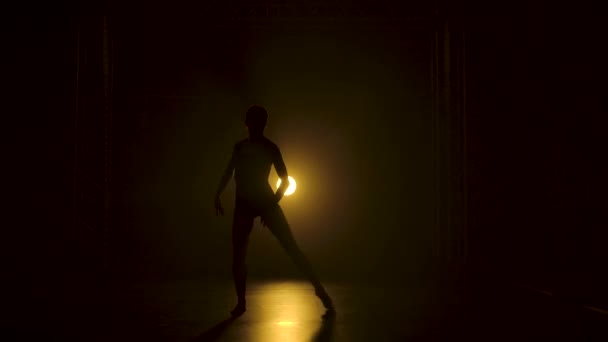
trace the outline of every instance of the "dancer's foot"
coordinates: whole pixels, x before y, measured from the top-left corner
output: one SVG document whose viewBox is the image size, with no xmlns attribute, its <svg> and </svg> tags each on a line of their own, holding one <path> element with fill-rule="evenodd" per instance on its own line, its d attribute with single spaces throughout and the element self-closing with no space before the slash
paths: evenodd
<svg viewBox="0 0 608 342">
<path fill-rule="evenodd" d="M 233 317 L 237 317 L 240 316 L 245 313 L 246 309 L 246 303 L 243 301 L 239 301 L 233 310 L 230 312 Z"/>
</svg>

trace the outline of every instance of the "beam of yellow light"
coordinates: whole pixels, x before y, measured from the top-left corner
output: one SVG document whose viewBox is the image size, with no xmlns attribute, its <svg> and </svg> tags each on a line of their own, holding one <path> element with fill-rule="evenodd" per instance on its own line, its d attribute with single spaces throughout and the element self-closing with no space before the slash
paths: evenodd
<svg viewBox="0 0 608 342">
<path fill-rule="evenodd" d="M 287 189 L 284 194 L 284 195 L 288 196 L 294 193 L 296 189 L 296 183 L 292 176 L 288 176 L 289 181 L 289 185 Z M 281 183 L 281 179 L 279 178 L 277 182 L 277 188 L 279 188 Z"/>
</svg>

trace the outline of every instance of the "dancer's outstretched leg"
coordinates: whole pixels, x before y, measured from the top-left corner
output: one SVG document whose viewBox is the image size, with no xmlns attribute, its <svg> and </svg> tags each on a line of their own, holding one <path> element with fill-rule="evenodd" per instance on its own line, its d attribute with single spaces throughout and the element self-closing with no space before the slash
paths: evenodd
<svg viewBox="0 0 608 342">
<path fill-rule="evenodd" d="M 277 239 L 299 269 L 309 280 L 315 289 L 315 293 L 319 298 L 330 314 L 335 311 L 331 297 L 328 295 L 319 278 L 314 271 L 309 261 L 297 244 L 294 238 L 285 216 L 279 205 L 275 205 L 264 214 L 264 219 L 269 229 Z"/>
<path fill-rule="evenodd" d="M 242 315 L 246 310 L 246 300 L 245 296 L 247 271 L 246 266 L 246 254 L 249 237 L 253 224 L 253 216 L 237 202 L 234 215 L 232 231 L 233 256 L 232 265 L 232 273 L 238 302 L 234 309 L 231 311 L 231 315 L 236 317 Z"/>
</svg>

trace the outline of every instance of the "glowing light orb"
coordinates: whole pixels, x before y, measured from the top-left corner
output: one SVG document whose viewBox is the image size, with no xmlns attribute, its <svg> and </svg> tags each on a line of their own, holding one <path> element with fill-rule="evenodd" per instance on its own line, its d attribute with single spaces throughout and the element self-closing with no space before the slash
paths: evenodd
<svg viewBox="0 0 608 342">
<path fill-rule="evenodd" d="M 290 176 L 288 176 L 289 181 L 289 185 L 287 189 L 284 194 L 284 195 L 288 196 L 294 193 L 296 189 L 296 183 L 294 179 Z M 278 179 L 277 184 L 277 188 L 279 188 L 281 183 L 281 179 Z"/>
</svg>

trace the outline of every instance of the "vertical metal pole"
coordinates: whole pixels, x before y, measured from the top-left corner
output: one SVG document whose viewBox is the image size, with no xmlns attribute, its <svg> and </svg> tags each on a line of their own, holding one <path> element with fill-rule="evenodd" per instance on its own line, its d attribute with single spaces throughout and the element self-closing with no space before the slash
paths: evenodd
<svg viewBox="0 0 608 342">
<path fill-rule="evenodd" d="M 440 171 L 440 180 L 441 184 L 440 188 L 441 202 L 443 209 L 440 216 L 443 233 L 444 250 L 448 262 L 452 261 L 454 256 L 454 245 L 455 239 L 453 210 L 454 206 L 453 169 L 454 165 L 453 160 L 453 148 L 451 145 L 453 141 L 453 133 L 451 130 L 453 119 L 451 109 L 452 105 L 451 98 L 451 71 L 450 26 L 448 20 L 443 17 L 442 26 L 442 33 L 441 50 L 438 54 L 442 59 L 441 68 L 440 87 L 441 91 L 440 98 L 439 120 L 440 134 L 439 140 L 440 148 L 440 158 L 444 161 L 443 167 Z"/>
<path fill-rule="evenodd" d="M 440 140 L 439 93 L 440 87 L 438 74 L 439 72 L 439 38 L 438 23 L 435 21 L 432 43 L 432 65 L 431 69 L 433 70 L 432 76 L 433 84 L 433 111 L 434 133 L 433 139 L 435 162 L 435 183 L 434 181 L 435 189 L 435 249 L 436 257 L 442 258 L 442 232 L 440 215 L 441 217 L 441 181 L 440 179 L 441 175 L 440 170 L 442 165 L 440 151 Z"/>
<path fill-rule="evenodd" d="M 111 120 L 110 87 L 110 70 L 109 47 L 108 16 L 103 16 L 103 63 L 104 85 L 104 186 L 104 206 L 103 227 L 102 242 L 103 264 L 104 270 L 108 271 L 108 257 L 109 249 L 108 243 L 109 233 L 110 189 L 109 185 L 110 175 L 110 124 Z"/>
<path fill-rule="evenodd" d="M 463 151 L 463 195 L 464 199 L 463 206 L 463 229 L 462 227 L 463 235 L 463 260 L 466 264 L 468 257 L 469 240 L 468 203 L 469 199 L 468 194 L 468 159 L 467 132 L 468 134 L 467 125 L 466 96 L 466 36 L 465 29 L 463 28 L 462 34 L 461 51 L 462 63 L 461 70 L 462 74 L 461 78 L 462 86 L 462 123 L 463 145 L 462 147 Z"/>
<path fill-rule="evenodd" d="M 435 151 L 435 118 L 435 82 L 434 78 L 435 76 L 434 67 L 435 63 L 434 52 L 435 36 L 434 32 L 430 32 L 429 37 L 429 69 L 430 89 L 429 89 L 431 96 L 430 104 L 431 108 L 431 115 L 433 127 L 431 138 L 433 154 Z M 433 256 L 436 257 L 438 256 L 437 240 L 437 229 L 436 218 L 434 218 L 433 225 L 433 243 L 432 248 Z M 433 158 L 433 173 L 435 177 L 433 179 L 433 185 L 435 188 L 436 176 L 436 158 Z M 435 205 L 435 211 L 436 209 L 436 205 L 435 192 L 433 198 L 433 202 Z"/>
<path fill-rule="evenodd" d="M 109 41 L 111 42 L 110 49 L 110 94 L 114 93 L 113 92 L 114 78 L 114 40 L 112 39 Z M 111 106 L 110 109 L 112 108 Z"/>
<path fill-rule="evenodd" d="M 77 266 L 76 265 L 76 248 L 78 239 L 77 236 L 78 232 L 77 225 L 78 207 L 77 203 L 78 199 L 78 193 L 77 189 L 78 185 L 78 154 L 79 150 L 78 147 L 79 139 L 78 128 L 79 106 L 79 84 L 80 62 L 80 28 L 78 28 L 77 34 L 76 69 L 75 111 L 74 112 L 74 154 L 73 177 L 73 192 L 72 221 L 71 258 L 72 274 L 75 274 Z"/>
</svg>

